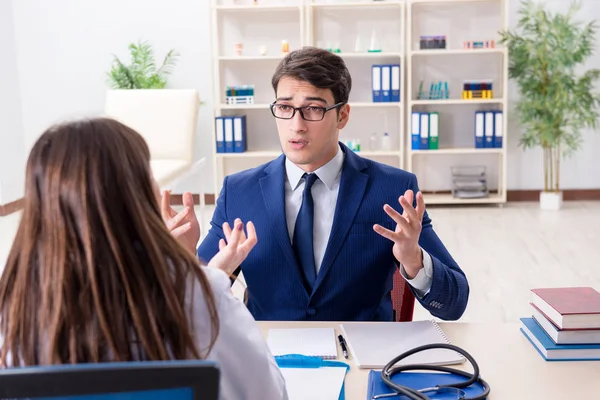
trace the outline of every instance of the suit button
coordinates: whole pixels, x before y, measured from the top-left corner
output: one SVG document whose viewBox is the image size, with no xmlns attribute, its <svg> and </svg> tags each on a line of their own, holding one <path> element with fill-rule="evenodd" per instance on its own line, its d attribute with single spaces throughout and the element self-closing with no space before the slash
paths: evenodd
<svg viewBox="0 0 600 400">
<path fill-rule="evenodd" d="M 315 315 L 316 314 L 316 310 L 313 308 L 308 308 L 307 310 L 307 314 L 313 316 L 311 315 Z"/>
</svg>

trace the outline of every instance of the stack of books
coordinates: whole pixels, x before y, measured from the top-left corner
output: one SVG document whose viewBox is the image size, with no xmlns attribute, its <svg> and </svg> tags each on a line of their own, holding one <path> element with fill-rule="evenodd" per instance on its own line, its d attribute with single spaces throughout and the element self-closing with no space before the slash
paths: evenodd
<svg viewBox="0 0 600 400">
<path fill-rule="evenodd" d="M 600 293 L 591 287 L 566 287 L 564 288 L 546 288 L 532 289 L 531 304 L 532 316 L 528 318 L 521 318 L 521 330 L 546 361 L 588 360 L 600 360 Z"/>
</svg>

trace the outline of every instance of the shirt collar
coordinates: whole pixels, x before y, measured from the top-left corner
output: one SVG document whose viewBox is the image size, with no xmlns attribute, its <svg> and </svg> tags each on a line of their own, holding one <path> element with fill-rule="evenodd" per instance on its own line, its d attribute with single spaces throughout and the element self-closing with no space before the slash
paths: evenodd
<svg viewBox="0 0 600 400">
<path fill-rule="evenodd" d="M 342 168 L 344 160 L 344 153 L 338 145 L 338 150 L 335 156 L 328 162 L 314 172 L 317 176 L 326 186 L 330 191 L 338 174 Z M 287 158 L 285 162 L 287 179 L 294 191 L 299 184 L 305 172 Z"/>
</svg>

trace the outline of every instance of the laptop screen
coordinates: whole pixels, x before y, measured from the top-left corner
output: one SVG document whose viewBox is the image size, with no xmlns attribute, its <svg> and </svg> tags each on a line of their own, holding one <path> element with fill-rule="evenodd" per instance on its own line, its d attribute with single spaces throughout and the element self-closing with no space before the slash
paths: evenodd
<svg viewBox="0 0 600 400">
<path fill-rule="evenodd" d="M 193 389 L 191 388 L 171 388 L 169 389 L 161 389 L 157 390 L 125 392 L 82 395 L 69 396 L 24 398 L 2 398 L 1 400 L 194 400 Z"/>
</svg>

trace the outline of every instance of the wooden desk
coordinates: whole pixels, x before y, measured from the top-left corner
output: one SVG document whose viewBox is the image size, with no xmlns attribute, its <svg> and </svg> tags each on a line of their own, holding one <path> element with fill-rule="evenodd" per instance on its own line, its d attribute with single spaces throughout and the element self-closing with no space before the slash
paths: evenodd
<svg viewBox="0 0 600 400">
<path fill-rule="evenodd" d="M 593 399 L 600 398 L 600 361 L 564 362 L 546 362 L 519 330 L 520 323 L 498 324 L 439 323 L 441 327 L 452 343 L 465 349 L 473 356 L 480 366 L 482 376 L 491 386 L 490 400 L 544 399 Z M 345 399 L 350 400 L 366 400 L 368 370 L 357 368 L 350 355 L 350 360 L 340 359 L 349 363 L 351 367 L 345 381 Z M 339 332 L 339 323 L 327 322 L 295 322 L 261 321 L 259 323 L 266 339 L 269 328 L 328 327 L 333 327 Z M 469 370 L 469 363 L 453 366 L 465 370 Z M 390 353 L 390 359 L 397 355 Z"/>
</svg>

